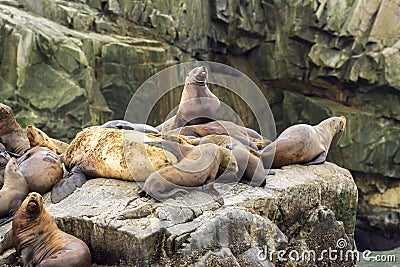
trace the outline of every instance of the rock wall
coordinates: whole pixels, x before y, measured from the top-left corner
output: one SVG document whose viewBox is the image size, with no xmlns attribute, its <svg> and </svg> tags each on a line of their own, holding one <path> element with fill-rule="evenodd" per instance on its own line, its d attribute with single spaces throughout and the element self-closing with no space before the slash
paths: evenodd
<svg viewBox="0 0 400 267">
<path fill-rule="evenodd" d="M 385 194 L 394 195 L 399 193 L 398 179 L 400 175 L 399 122 L 400 110 L 399 33 L 400 8 L 396 0 L 297 0 L 292 1 L 230 0 L 207 1 L 175 0 L 160 1 L 96 0 L 71 1 L 53 0 L 20 1 L 4 0 L 0 6 L 0 74 L 0 100 L 16 108 L 17 118 L 23 125 L 33 123 L 55 137 L 71 139 L 81 127 L 100 123 L 111 118 L 122 118 L 130 97 L 140 84 L 157 71 L 173 64 L 194 60 L 214 60 L 231 65 L 246 73 L 259 85 L 271 105 L 279 131 L 292 124 L 304 122 L 314 124 L 328 116 L 343 115 L 348 116 L 348 128 L 338 144 L 333 146 L 329 159 L 352 171 L 360 188 L 360 200 L 359 227 L 366 231 L 379 232 L 392 240 L 400 237 L 391 230 L 400 227 L 400 214 L 396 208 L 396 197 L 388 204 L 374 199 L 381 199 Z M 159 114 L 149 119 L 152 124 L 158 123 L 179 100 L 179 92 L 164 99 Z M 255 122 L 233 97 L 220 95 L 236 110 L 248 126 L 256 128 Z"/>
<path fill-rule="evenodd" d="M 186 195 L 169 199 L 161 203 L 149 198 L 141 198 L 136 195 L 137 183 L 106 179 L 92 179 L 59 204 L 50 204 L 49 194 L 45 196 L 45 204 L 48 212 L 54 216 L 60 228 L 84 240 L 91 249 L 93 261 L 97 264 L 119 266 L 315 266 L 354 266 L 354 258 L 342 256 L 349 251 L 355 250 L 354 233 L 357 204 L 357 188 L 349 171 L 327 162 L 321 165 L 307 166 L 293 165 L 277 171 L 275 175 L 268 177 L 265 188 L 256 188 L 243 184 L 216 184 L 216 188 L 224 197 L 225 205 L 221 206 L 212 200 L 210 196 L 200 191 L 193 191 Z M 0 265 L 12 263 L 15 258 L 15 250 L 7 250 L 10 246 L 10 224 L 0 227 L 0 256 Z M 336 250 L 337 259 L 321 256 L 324 249 Z M 301 257 L 315 252 L 316 258 Z M 285 251 L 282 255 L 277 251 Z"/>
</svg>

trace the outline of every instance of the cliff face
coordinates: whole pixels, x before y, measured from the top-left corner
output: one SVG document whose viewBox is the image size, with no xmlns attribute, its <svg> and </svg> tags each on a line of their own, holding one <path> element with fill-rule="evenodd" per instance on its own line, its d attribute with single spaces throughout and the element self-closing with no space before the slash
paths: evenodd
<svg viewBox="0 0 400 267">
<path fill-rule="evenodd" d="M 400 226 L 400 215 L 397 209 L 400 173 L 399 124 L 400 109 L 399 30 L 400 8 L 395 0 L 349 0 L 264 1 L 258 0 L 192 1 L 188 0 L 146 1 L 109 0 L 61 1 L 60 0 L 10 1 L 0 3 L 0 57 L 1 61 L 0 100 L 16 108 L 17 118 L 22 124 L 33 123 L 55 137 L 71 139 L 82 126 L 100 123 L 112 118 L 122 118 L 130 97 L 140 84 L 157 71 L 173 64 L 199 59 L 217 61 L 231 65 L 249 75 L 263 91 L 272 108 L 279 132 L 289 125 L 303 122 L 314 124 L 331 115 L 345 115 L 348 119 L 348 128 L 337 146 L 333 146 L 329 156 L 332 161 L 352 171 L 360 189 L 359 225 L 361 230 L 378 232 L 393 240 L 399 237 L 392 231 Z M 163 99 L 159 115 L 150 118 L 151 123 L 159 123 L 179 101 L 179 91 Z M 236 110 L 248 126 L 256 128 L 255 121 L 233 96 L 222 93 L 220 97 Z"/>
</svg>

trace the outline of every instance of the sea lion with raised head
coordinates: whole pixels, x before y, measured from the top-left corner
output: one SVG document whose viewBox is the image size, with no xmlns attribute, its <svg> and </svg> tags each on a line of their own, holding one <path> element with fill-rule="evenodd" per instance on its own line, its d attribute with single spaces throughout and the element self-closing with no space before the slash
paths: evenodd
<svg viewBox="0 0 400 267">
<path fill-rule="evenodd" d="M 199 124 L 220 119 L 221 116 L 220 103 L 219 99 L 213 94 L 206 84 L 207 75 L 208 69 L 204 66 L 194 68 L 188 75 L 187 75 L 178 110 L 174 120 L 174 127 L 176 128 L 189 125 Z"/>
<path fill-rule="evenodd" d="M 308 164 L 306 165 L 323 163 L 326 159 L 327 154 L 333 138 L 337 134 L 344 131 L 346 124 L 346 118 L 342 116 L 340 117 L 332 117 L 325 120 L 314 126 L 306 124 L 300 124 L 291 126 L 282 132 L 275 141 L 268 145 L 262 152 L 262 157 L 264 166 L 272 166 L 272 168 L 278 168 L 292 164 Z"/>
<path fill-rule="evenodd" d="M 7 151 L 15 153 L 21 155 L 27 151 L 30 147 L 30 143 L 23 130 L 17 122 L 14 117 L 12 109 L 8 106 L 4 104 L 0 103 L 0 141 L 5 147 Z"/>
<path fill-rule="evenodd" d="M 61 161 L 59 157 L 54 152 L 47 148 L 43 147 L 34 147 L 28 151 L 18 159 L 19 167 L 21 172 L 25 178 L 29 186 L 30 192 L 39 192 L 41 195 L 51 190 L 54 185 L 62 178 L 64 173 Z"/>
<path fill-rule="evenodd" d="M 12 232 L 13 238 L 20 263 L 24 266 L 37 266 L 43 267 L 47 266 L 56 267 L 89 267 L 91 264 L 91 255 L 88 246 L 81 240 L 60 230 L 57 225 L 54 219 L 45 209 L 43 198 L 39 193 L 31 192 L 25 199 L 13 218 L 12 227 Z"/>
<path fill-rule="evenodd" d="M 197 146 L 185 146 L 177 143 L 166 141 L 159 141 L 157 142 L 147 142 L 149 144 L 161 147 L 166 150 L 171 151 L 176 155 L 179 161 L 178 163 L 161 169 L 151 174 L 146 180 L 143 186 L 139 191 L 140 196 L 146 193 L 158 200 L 167 198 L 179 192 L 186 191 L 185 189 L 195 188 L 199 186 L 203 186 L 203 190 L 212 196 L 214 200 L 223 205 L 223 200 L 219 193 L 213 186 L 216 177 L 220 167 L 224 167 L 225 171 L 236 173 L 238 170 L 236 161 L 230 151 L 222 147 L 211 143 L 201 144 Z"/>
<path fill-rule="evenodd" d="M 29 188 L 27 183 L 25 179 L 19 169 L 17 161 L 15 158 L 11 158 L 8 162 L 5 169 L 4 181 L 4 185 L 0 191 L 0 218 L 11 216 L 15 213 L 29 192 Z"/>
<path fill-rule="evenodd" d="M 58 154 L 63 154 L 66 150 L 68 148 L 69 144 L 59 140 L 52 138 L 49 137 L 46 133 L 39 129 L 31 125 L 28 125 L 26 129 L 28 139 L 31 147 L 36 147 L 38 146 L 45 147 L 53 151 Z"/>
</svg>

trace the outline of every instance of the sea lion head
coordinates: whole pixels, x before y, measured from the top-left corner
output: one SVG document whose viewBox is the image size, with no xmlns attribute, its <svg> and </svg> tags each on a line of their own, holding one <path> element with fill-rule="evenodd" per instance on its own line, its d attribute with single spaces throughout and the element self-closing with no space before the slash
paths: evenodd
<svg viewBox="0 0 400 267">
<path fill-rule="evenodd" d="M 16 158 L 12 158 L 8 161 L 5 171 L 5 173 L 14 173 L 19 172 L 19 168 L 17 159 Z"/>
<path fill-rule="evenodd" d="M 9 154 L 7 152 L 3 151 L 4 152 L 0 152 L 0 168 L 4 168 L 7 164 L 8 162 L 11 158 Z"/>
<path fill-rule="evenodd" d="M 340 117 L 332 117 L 331 119 L 331 123 L 334 129 L 335 129 L 335 133 L 341 133 L 345 131 L 346 123 L 346 117 L 342 116 Z"/>
<path fill-rule="evenodd" d="M 205 85 L 206 83 L 207 75 L 208 71 L 206 67 L 204 66 L 200 66 L 202 67 L 197 67 L 190 71 L 186 78 L 186 79 L 185 83 L 199 85 Z"/>
<path fill-rule="evenodd" d="M 31 125 L 28 125 L 26 129 L 26 133 L 27 137 L 29 140 L 31 147 L 39 146 L 49 141 L 49 139 L 42 131 L 35 127 Z"/>
<path fill-rule="evenodd" d="M 8 106 L 4 104 L 0 103 L 0 136 L 7 134 L 8 134 L 13 131 L 14 127 L 13 126 L 15 123 L 14 114 L 11 108 Z"/>
<path fill-rule="evenodd" d="M 43 211 L 44 207 L 44 202 L 43 198 L 40 194 L 35 192 L 30 192 L 23 202 L 20 208 L 24 213 L 25 214 L 31 217 L 36 218 Z"/>
<path fill-rule="evenodd" d="M 228 148 L 218 146 L 220 154 L 221 154 L 221 164 L 219 164 L 227 170 L 225 171 L 234 172 L 234 173 L 238 172 L 238 164 L 231 150 L 227 149 Z"/>
</svg>

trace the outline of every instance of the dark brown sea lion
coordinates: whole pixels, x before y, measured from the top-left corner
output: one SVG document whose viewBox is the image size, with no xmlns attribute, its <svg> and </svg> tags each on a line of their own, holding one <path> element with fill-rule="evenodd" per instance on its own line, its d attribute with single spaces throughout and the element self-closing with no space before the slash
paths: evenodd
<svg viewBox="0 0 400 267">
<path fill-rule="evenodd" d="M 20 262 L 24 266 L 37 266 L 43 267 L 47 266 L 58 267 L 87 267 L 91 265 L 91 255 L 88 246 L 81 240 L 60 230 L 52 217 L 45 209 L 42 196 L 38 193 L 32 192 L 25 199 L 13 218 L 12 229 L 12 233 L 16 249 Z"/>
<path fill-rule="evenodd" d="M 6 148 L 6 150 L 20 155 L 27 151 L 30 147 L 29 141 L 20 125 L 16 121 L 12 109 L 8 106 L 4 104 L 0 103 L 0 141 Z"/>
<path fill-rule="evenodd" d="M 207 68 L 203 66 L 195 68 L 187 75 L 178 110 L 174 120 L 174 125 L 176 128 L 188 125 L 198 124 L 221 119 L 220 103 L 219 99 L 211 92 L 206 83 L 207 75 Z"/>
<path fill-rule="evenodd" d="M 45 133 L 41 130 L 31 125 L 28 125 L 26 129 L 28 139 L 31 147 L 36 147 L 38 146 L 45 147 L 53 151 L 58 154 L 63 154 L 66 150 L 68 147 L 70 145 L 64 142 L 51 138 Z"/>
<path fill-rule="evenodd" d="M 4 185 L 0 191 L 0 218 L 11 216 L 15 213 L 29 192 L 29 188 L 27 183 L 25 179 L 19 169 L 17 161 L 15 158 L 9 160 L 5 169 L 4 181 Z"/>
<path fill-rule="evenodd" d="M 213 186 L 214 181 L 221 166 L 227 166 L 226 171 L 236 173 L 238 170 L 236 161 L 229 150 L 211 143 L 201 144 L 197 146 L 186 146 L 167 141 L 160 141 L 158 142 L 150 142 L 150 144 L 162 147 L 166 150 L 173 151 L 180 161 L 176 164 L 163 168 L 151 174 L 146 180 L 141 190 L 145 192 L 158 200 L 167 198 L 179 192 L 184 191 L 181 187 L 189 188 L 193 188 L 204 185 L 203 190 L 211 195 L 218 203 L 223 204 L 223 200 L 219 193 Z M 144 194 L 140 190 L 139 193 Z"/>
<path fill-rule="evenodd" d="M 277 139 L 265 148 L 262 152 L 262 157 L 264 166 L 271 166 L 272 162 L 272 168 L 279 168 L 287 165 L 299 163 L 306 164 L 316 164 L 323 163 L 326 159 L 327 154 L 331 143 L 334 136 L 339 133 L 344 131 L 346 123 L 346 118 L 343 116 L 339 117 L 331 117 L 314 126 L 303 124 L 293 125 L 282 132 Z"/>
<path fill-rule="evenodd" d="M 61 161 L 59 157 L 52 151 L 47 148 L 43 147 L 34 147 L 28 151 L 18 159 L 19 167 L 21 172 L 25 178 L 29 186 L 30 192 L 38 192 L 43 194 L 51 190 L 51 189 L 63 176 L 63 169 Z"/>
</svg>

